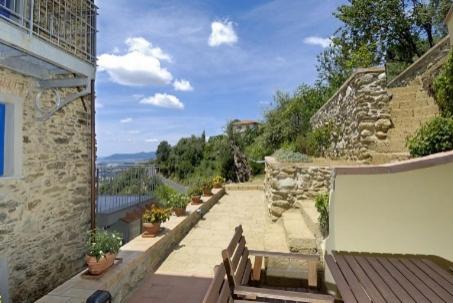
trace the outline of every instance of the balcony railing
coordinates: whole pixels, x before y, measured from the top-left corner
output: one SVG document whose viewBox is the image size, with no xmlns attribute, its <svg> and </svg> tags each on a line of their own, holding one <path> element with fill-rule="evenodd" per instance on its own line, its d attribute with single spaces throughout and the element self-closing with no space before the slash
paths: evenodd
<svg viewBox="0 0 453 303">
<path fill-rule="evenodd" d="M 96 22 L 97 8 L 92 0 L 0 0 L 0 18 L 4 19 L 28 31 L 30 35 L 36 36 L 94 65 L 96 58 Z"/>
</svg>

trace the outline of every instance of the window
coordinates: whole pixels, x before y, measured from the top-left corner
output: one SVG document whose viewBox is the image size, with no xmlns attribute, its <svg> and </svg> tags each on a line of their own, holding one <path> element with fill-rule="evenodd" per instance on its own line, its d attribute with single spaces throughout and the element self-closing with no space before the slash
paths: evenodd
<svg viewBox="0 0 453 303">
<path fill-rule="evenodd" d="M 9 177 L 16 178 L 21 177 L 22 165 L 22 140 L 23 142 L 22 133 L 22 99 L 16 96 L 0 92 L 0 178 Z"/>
<path fill-rule="evenodd" d="M 4 158 L 5 152 L 5 134 L 6 118 L 5 120 L 6 114 L 6 105 L 2 103 L 0 103 L 0 176 L 3 176 L 4 174 L 5 156 Z"/>
</svg>

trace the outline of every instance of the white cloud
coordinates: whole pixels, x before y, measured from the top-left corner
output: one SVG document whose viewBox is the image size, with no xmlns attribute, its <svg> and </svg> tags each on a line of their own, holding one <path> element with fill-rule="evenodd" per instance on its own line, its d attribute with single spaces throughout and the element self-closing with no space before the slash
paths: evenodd
<svg viewBox="0 0 453 303">
<path fill-rule="evenodd" d="M 150 139 L 145 139 L 145 142 L 148 143 L 154 143 L 158 142 L 158 139 L 154 138 L 148 138 Z"/>
<path fill-rule="evenodd" d="M 144 96 L 143 94 L 133 94 L 132 97 L 137 100 L 139 100 L 145 97 Z"/>
<path fill-rule="evenodd" d="M 190 82 L 186 80 L 182 79 L 180 80 L 176 80 L 173 82 L 173 86 L 176 91 L 193 91 L 193 88 Z"/>
<path fill-rule="evenodd" d="M 160 107 L 169 108 L 179 109 L 183 109 L 184 105 L 177 97 L 173 95 L 169 95 L 165 93 L 161 94 L 162 93 L 156 93 L 155 95 L 150 97 L 144 98 L 139 102 L 143 104 L 148 104 Z"/>
<path fill-rule="evenodd" d="M 323 47 L 321 48 L 325 48 L 327 47 L 331 44 L 331 40 L 330 38 L 326 38 L 315 36 L 310 36 L 305 38 L 304 38 L 303 42 L 307 44 L 313 45 L 317 45 Z"/>
<path fill-rule="evenodd" d="M 232 21 L 215 21 L 211 23 L 211 33 L 209 38 L 208 43 L 211 47 L 215 47 L 224 44 L 230 45 L 234 44 L 239 40 L 234 29 Z"/>
<path fill-rule="evenodd" d="M 128 46 L 128 51 L 125 55 L 113 54 L 103 54 L 98 57 L 98 61 L 99 71 L 106 71 L 110 77 L 112 81 L 123 85 L 132 86 L 144 86 L 152 84 L 169 84 L 173 80 L 173 76 L 167 69 L 162 67 L 160 60 L 171 61 L 171 57 L 167 54 L 157 47 L 153 48 L 151 43 L 145 39 L 140 37 L 128 38 L 125 42 Z"/>
<path fill-rule="evenodd" d="M 97 109 L 104 108 L 104 104 L 99 101 L 96 100 L 95 103 L 95 108 Z"/>
<path fill-rule="evenodd" d="M 124 123 L 130 123 L 134 120 L 133 119 L 129 117 L 127 118 L 122 119 L 121 118 L 120 123 L 126 124 Z"/>
<path fill-rule="evenodd" d="M 129 50 L 130 52 L 135 51 L 151 56 L 164 61 L 172 62 L 171 56 L 163 51 L 161 48 L 157 47 L 152 47 L 152 44 L 144 38 L 142 37 L 132 37 L 134 38 L 130 38 L 126 39 L 125 43 L 129 46 Z"/>
</svg>

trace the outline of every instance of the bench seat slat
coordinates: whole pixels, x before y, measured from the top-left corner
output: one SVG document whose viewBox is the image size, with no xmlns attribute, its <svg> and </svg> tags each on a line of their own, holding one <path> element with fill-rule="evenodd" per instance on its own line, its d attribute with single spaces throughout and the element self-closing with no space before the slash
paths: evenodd
<svg viewBox="0 0 453 303">
<path fill-rule="evenodd" d="M 267 251 L 251 250 L 250 249 L 249 254 L 253 256 L 272 257 L 277 257 L 293 259 L 306 260 L 319 260 L 319 255 L 309 255 L 307 254 L 293 253 L 277 252 Z"/>
<path fill-rule="evenodd" d="M 234 294 L 245 296 L 255 296 L 274 299 L 282 300 L 286 300 L 299 302 L 316 303 L 333 303 L 334 299 L 332 296 L 320 294 L 299 292 L 290 291 L 274 289 L 260 288 L 242 286 L 234 288 Z"/>
</svg>

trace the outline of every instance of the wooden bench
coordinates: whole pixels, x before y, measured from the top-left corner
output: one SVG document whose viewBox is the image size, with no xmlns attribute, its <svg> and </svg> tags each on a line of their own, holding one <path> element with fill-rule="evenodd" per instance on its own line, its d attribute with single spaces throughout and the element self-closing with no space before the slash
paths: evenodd
<svg viewBox="0 0 453 303">
<path fill-rule="evenodd" d="M 235 230 L 233 238 L 226 249 L 222 251 L 223 261 L 229 284 L 232 289 L 234 294 L 238 296 L 246 296 L 260 294 L 258 295 L 283 300 L 290 300 L 300 302 L 334 302 L 333 297 L 328 295 L 278 290 L 252 287 L 248 287 L 250 281 L 259 281 L 260 279 L 262 262 L 264 257 L 272 257 L 289 258 L 302 260 L 306 260 L 308 264 L 308 285 L 311 287 L 317 287 L 317 264 L 320 258 L 316 255 L 306 255 L 295 253 L 287 253 L 249 250 L 246 245 L 246 241 L 243 235 L 243 230 L 240 224 Z M 253 268 L 249 256 L 255 256 Z"/>
<path fill-rule="evenodd" d="M 319 303 L 330 302 L 334 302 L 332 297 L 328 296 L 330 300 L 320 299 L 314 296 L 321 296 L 319 295 L 295 292 L 260 288 L 246 287 L 241 287 L 239 291 L 240 295 L 258 297 L 263 299 L 266 301 L 253 301 L 253 302 L 260 303 L 269 302 L 269 298 L 273 302 L 277 301 L 308 302 L 314 302 Z M 236 292 L 232 292 L 227 279 L 225 279 L 226 271 L 224 264 L 222 263 L 214 268 L 214 277 L 202 302 L 205 303 L 250 303 L 251 301 L 248 300 L 234 299 L 233 296 Z"/>
</svg>

